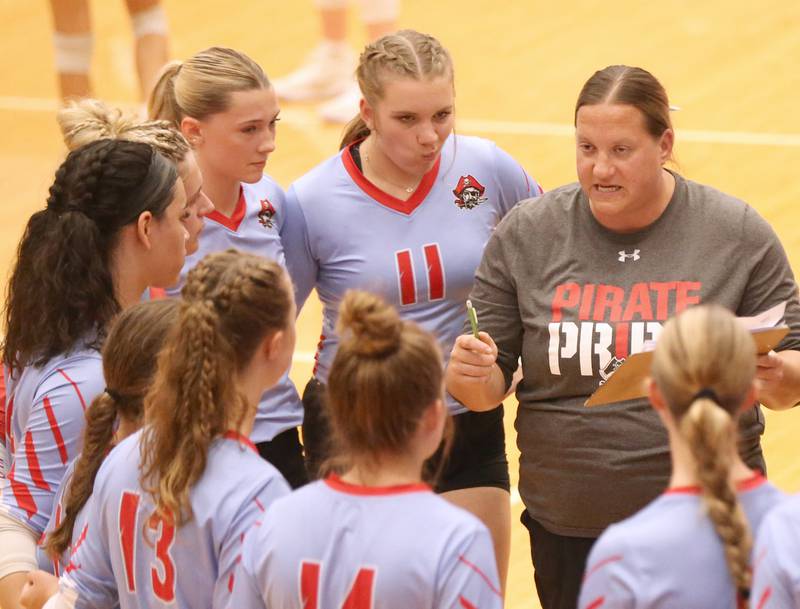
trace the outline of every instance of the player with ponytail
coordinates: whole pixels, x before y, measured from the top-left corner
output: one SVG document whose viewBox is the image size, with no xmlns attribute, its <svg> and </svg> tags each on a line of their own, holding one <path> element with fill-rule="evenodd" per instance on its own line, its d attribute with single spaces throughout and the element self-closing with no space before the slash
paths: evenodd
<svg viewBox="0 0 800 609">
<path fill-rule="evenodd" d="M 342 301 L 337 330 L 342 342 L 332 363 L 328 394 L 330 421 L 335 438 L 326 477 L 274 502 L 267 515 L 247 536 L 229 607 L 255 609 L 269 607 L 382 607 L 386 609 L 417 607 L 494 609 L 502 607 L 502 597 L 490 532 L 476 517 L 437 496 L 423 480 L 424 463 L 439 447 L 450 417 L 444 403 L 442 355 L 434 336 L 407 320 L 376 296 L 363 292 L 349 292 Z"/>
<path fill-rule="evenodd" d="M 35 546 L 50 517 L 56 492 L 67 465 L 79 453 L 85 409 L 104 388 L 100 351 L 110 320 L 125 308 L 137 302 L 147 286 L 166 287 L 175 281 L 185 256 L 186 231 L 181 221 L 186 211 L 186 196 L 174 165 L 146 144 L 102 139 L 72 151 L 57 171 L 45 208 L 32 214 L 17 251 L 17 258 L 8 287 L 4 313 L 7 331 L 2 346 L 2 362 L 6 372 L 6 441 L 11 457 L 7 476 L 0 481 L 0 607 L 15 609 L 26 572 L 36 568 Z"/>
<path fill-rule="evenodd" d="M 290 214 L 286 232 L 287 263 L 298 292 L 298 307 L 314 287 L 323 304 L 323 322 L 314 373 L 303 394 L 305 413 L 303 428 L 308 470 L 314 478 L 328 455 L 325 388 L 339 340 L 335 330 L 339 305 L 348 289 L 369 290 L 396 306 L 402 318 L 414 321 L 438 337 L 446 359 L 465 319 L 465 303 L 487 240 L 506 213 L 522 199 L 539 195 L 540 187 L 510 156 L 486 139 L 454 135 L 455 113 L 454 66 L 450 54 L 435 37 L 416 31 L 402 30 L 371 42 L 361 54 L 357 74 L 362 96 L 359 115 L 346 129 L 340 152 L 297 180 L 287 191 L 287 208 Z M 501 400 L 488 412 L 472 413 L 449 395 L 446 403 L 454 417 L 455 441 L 436 488 L 450 500 L 478 516 L 492 532 L 502 582 L 506 576 L 510 547 L 510 486 Z M 434 458 L 433 469 L 442 465 L 441 453 Z"/>
<path fill-rule="evenodd" d="M 668 433 L 673 465 L 668 491 L 633 516 L 608 528 L 591 551 L 578 607 L 660 609 L 737 607 L 745 609 L 750 594 L 752 534 L 768 510 L 781 499 L 781 492 L 744 464 L 737 449 L 739 415 L 756 403 L 756 354 L 753 338 L 732 313 L 715 304 L 690 308 L 666 323 L 655 350 L 649 396 Z"/>
<path fill-rule="evenodd" d="M 289 487 L 274 466 L 261 459 L 249 438 L 261 394 L 283 376 L 290 362 L 295 341 L 295 309 L 291 285 L 285 272 L 275 262 L 231 250 L 210 255 L 188 273 L 177 316 L 159 356 L 155 380 L 145 400 L 145 428 L 122 441 L 107 457 L 96 476 L 93 495 L 86 507 L 89 526 L 85 538 L 71 552 L 70 564 L 61 578 L 59 594 L 50 602 L 77 608 L 157 607 L 174 602 L 180 607 L 192 608 L 225 606 L 243 536 L 276 498 L 289 492 Z"/>
</svg>

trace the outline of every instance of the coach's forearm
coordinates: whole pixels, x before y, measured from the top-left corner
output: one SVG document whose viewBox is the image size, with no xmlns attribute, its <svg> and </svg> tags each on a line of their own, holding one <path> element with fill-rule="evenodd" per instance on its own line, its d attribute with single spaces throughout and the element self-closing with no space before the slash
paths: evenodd
<svg viewBox="0 0 800 609">
<path fill-rule="evenodd" d="M 498 365 L 494 363 L 489 376 L 480 378 L 472 377 L 459 374 L 454 366 L 448 366 L 446 374 L 446 385 L 447 391 L 472 411 L 490 411 L 502 402 L 506 393 L 505 378 Z"/>
</svg>

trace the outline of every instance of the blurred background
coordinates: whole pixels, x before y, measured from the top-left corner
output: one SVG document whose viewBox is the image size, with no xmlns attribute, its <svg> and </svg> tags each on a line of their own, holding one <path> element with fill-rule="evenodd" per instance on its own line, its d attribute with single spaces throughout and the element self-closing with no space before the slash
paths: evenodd
<svg viewBox="0 0 800 609">
<path fill-rule="evenodd" d="M 403 0 L 399 24 L 436 35 L 451 52 L 456 66 L 457 131 L 491 138 L 520 162 L 547 190 L 574 180 L 573 107 L 581 85 L 595 70 L 616 62 L 645 67 L 661 80 L 679 111 L 675 112 L 677 170 L 688 178 L 711 185 L 747 201 L 767 218 L 779 235 L 795 270 L 800 264 L 800 119 L 797 112 L 800 95 L 800 2 L 794 0 L 755 2 L 711 0 L 666 0 L 662 2 L 571 0 L 564 2 L 464 0 Z M 5 280 L 20 235 L 29 214 L 42 207 L 55 169 L 66 154 L 53 116 L 59 104 L 53 58 L 51 16 L 46 0 L 0 0 L 0 272 Z M 273 79 L 294 70 L 319 40 L 318 16 L 310 1 L 244 0 L 221 2 L 210 0 L 162 0 L 170 26 L 170 56 L 181 59 L 211 45 L 231 46 L 252 56 Z M 129 18 L 123 0 L 92 0 L 91 6 L 96 45 L 91 74 L 97 98 L 140 109 Z M 321 122 L 314 104 L 283 104 L 277 146 L 266 170 L 284 186 L 336 151 L 342 127 Z M 785 491 L 800 491 L 800 412 L 770 413 L 764 443 L 770 479 Z M 507 601 L 510 609 L 537 607 L 526 532 L 517 521 L 522 507 L 517 494 L 512 497 L 515 524 Z M 293 376 L 301 389 L 308 379 L 320 325 L 320 307 L 311 299 L 301 316 Z M 513 399 L 507 405 L 507 434 L 513 481 L 517 478 Z M 350 44 L 358 50 L 366 42 L 357 9 L 350 16 Z"/>
</svg>

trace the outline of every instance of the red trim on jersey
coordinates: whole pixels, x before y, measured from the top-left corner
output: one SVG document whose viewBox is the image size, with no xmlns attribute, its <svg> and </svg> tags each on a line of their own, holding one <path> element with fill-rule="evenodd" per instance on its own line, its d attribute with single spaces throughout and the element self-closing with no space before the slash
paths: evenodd
<svg viewBox="0 0 800 609">
<path fill-rule="evenodd" d="M 17 481 L 15 477 L 15 464 L 12 465 L 7 478 L 10 482 L 12 492 L 19 507 L 25 511 L 30 520 L 37 512 L 37 508 L 34 500 L 27 486 Z"/>
<path fill-rule="evenodd" d="M 81 403 L 83 411 L 85 411 L 87 406 L 85 401 L 79 389 L 77 384 L 64 372 L 64 370 L 59 368 L 57 371 L 72 385 L 76 392 Z"/>
<path fill-rule="evenodd" d="M 459 602 L 461 606 L 465 609 L 477 609 L 477 607 L 470 602 L 463 596 L 459 595 Z"/>
<path fill-rule="evenodd" d="M 224 433 L 223 436 L 224 439 L 229 439 L 234 440 L 244 445 L 250 449 L 257 454 L 259 454 L 257 448 L 253 442 L 249 438 L 234 430 L 229 430 Z"/>
<path fill-rule="evenodd" d="M 14 405 L 14 396 L 12 395 L 8 401 L 5 413 L 5 424 L 6 430 L 5 435 L 7 439 L 7 445 L 9 449 L 9 459 L 15 451 L 14 440 L 12 432 L 12 420 Z"/>
<path fill-rule="evenodd" d="M 757 609 L 763 609 L 766 605 L 767 602 L 770 598 L 772 594 L 772 586 L 767 586 L 758 601 Z"/>
<path fill-rule="evenodd" d="M 266 511 L 265 508 L 258 498 L 257 497 L 253 499 L 258 508 L 262 513 Z M 243 542 L 244 536 L 244 534 L 242 534 L 242 539 L 239 541 Z"/>
<path fill-rule="evenodd" d="M 36 487 L 46 491 L 52 491 L 49 485 L 42 475 L 38 457 L 33 439 L 32 433 L 28 431 L 25 436 L 25 451 L 28 468 L 31 475 L 32 480 Z"/>
<path fill-rule="evenodd" d="M 366 178 L 353 159 L 350 148 L 358 142 L 354 142 L 342 152 L 341 157 L 344 167 L 357 186 L 366 194 L 382 205 L 410 216 L 427 196 L 434 185 L 440 166 L 441 154 L 436 160 L 433 166 L 423 177 L 416 189 L 407 200 L 403 201 L 381 190 Z"/>
<path fill-rule="evenodd" d="M 768 481 L 764 477 L 760 471 L 755 471 L 751 477 L 736 483 L 736 490 L 739 492 L 749 491 L 759 487 Z M 670 495 L 675 494 L 682 494 L 699 495 L 701 492 L 701 486 L 684 486 L 682 487 L 672 487 L 666 490 L 664 494 Z"/>
<path fill-rule="evenodd" d="M 613 555 L 600 561 L 588 569 L 583 577 L 582 582 L 585 582 L 593 573 L 602 568 L 608 564 L 622 560 L 622 555 Z"/>
<path fill-rule="evenodd" d="M 6 403 L 6 390 L 4 376 L 4 366 L 0 366 L 0 442 L 5 443 L 6 432 L 7 424 L 5 415 L 6 411 L 5 405 Z"/>
<path fill-rule="evenodd" d="M 431 487 L 423 483 L 416 483 L 388 486 L 372 487 L 354 484 L 344 481 L 337 474 L 332 474 L 323 481 L 334 490 L 348 494 L 366 496 L 381 496 L 416 492 L 431 491 Z"/>
<path fill-rule="evenodd" d="M 56 445 L 58 449 L 62 464 L 66 465 L 68 459 L 68 455 L 64 440 L 50 401 L 48 397 L 45 397 L 43 401 L 44 407 Z"/>
<path fill-rule="evenodd" d="M 167 298 L 166 290 L 163 288 L 153 287 L 149 287 L 149 300 L 159 300 Z"/>
<path fill-rule="evenodd" d="M 593 601 L 588 605 L 587 605 L 585 609 L 596 609 L 600 607 L 604 604 L 605 600 L 605 596 L 600 596 Z"/>
<path fill-rule="evenodd" d="M 471 569 L 480 576 L 491 590 L 493 592 L 498 596 L 502 598 L 502 592 L 496 587 L 494 585 L 490 579 L 479 567 L 468 560 L 462 555 L 459 555 L 458 560 L 465 565 Z"/>
<path fill-rule="evenodd" d="M 233 213 L 230 217 L 226 216 L 216 209 L 204 217 L 207 219 L 216 222 L 224 226 L 230 230 L 236 232 L 245 216 L 246 210 L 246 202 L 242 187 L 240 186 L 239 198 Z"/>
</svg>

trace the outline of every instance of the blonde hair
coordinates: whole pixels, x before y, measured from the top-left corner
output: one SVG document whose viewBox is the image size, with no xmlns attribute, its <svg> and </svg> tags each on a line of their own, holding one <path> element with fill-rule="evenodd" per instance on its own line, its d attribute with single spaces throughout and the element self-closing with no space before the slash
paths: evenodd
<svg viewBox="0 0 800 609">
<path fill-rule="evenodd" d="M 373 460 L 385 454 L 403 454 L 426 409 L 437 400 L 443 399 L 443 366 L 441 353 L 434 337 L 412 322 L 402 320 L 395 309 L 373 294 L 348 290 L 340 306 L 337 330 L 341 339 L 331 368 L 327 389 L 329 412 L 335 440 L 336 465 L 345 466 L 357 459 Z"/>
<path fill-rule="evenodd" d="M 716 305 L 704 305 L 688 309 L 666 324 L 657 344 L 652 367 L 653 377 L 692 452 L 704 502 L 715 529 L 724 545 L 727 564 L 741 598 L 749 594 L 751 575 L 748 567 L 753 537 L 729 476 L 733 457 L 737 448 L 737 424 L 740 407 L 753 382 L 756 369 L 756 353 L 752 337 L 728 310 Z"/>
<path fill-rule="evenodd" d="M 270 88 L 270 82 L 261 67 L 247 55 L 229 48 L 211 47 L 194 55 L 184 62 L 174 61 L 165 66 L 151 94 L 148 104 L 149 117 L 170 121 L 177 129 L 185 116 L 201 119 L 227 110 L 230 103 L 230 94 L 234 92 Z"/>
<path fill-rule="evenodd" d="M 173 521 L 179 526 L 192 517 L 188 493 L 204 473 L 209 448 L 212 442 L 228 430 L 241 424 L 255 405 L 249 405 L 235 384 L 236 375 L 248 364 L 264 336 L 287 328 L 294 320 L 290 319 L 292 298 L 286 274 L 276 262 L 232 249 L 208 255 L 189 273 L 184 287 L 178 317 L 159 356 L 155 381 L 145 400 L 145 419 L 147 423 L 142 438 L 142 487 L 153 496 L 157 515 Z"/>
<path fill-rule="evenodd" d="M 126 114 L 120 109 L 111 107 L 101 101 L 93 99 L 84 99 L 79 101 L 74 101 L 57 113 L 57 119 L 65 145 L 70 150 L 74 150 L 86 144 L 102 139 L 116 139 L 147 144 L 167 158 L 177 164 L 183 162 L 191 148 L 185 138 L 166 121 L 160 120 L 143 121 L 134 115 Z"/>
<path fill-rule="evenodd" d="M 356 72 L 359 87 L 365 99 L 373 106 L 383 97 L 385 84 L 387 77 L 396 76 L 418 80 L 425 78 L 449 77 L 452 81 L 454 74 L 451 56 L 435 37 L 409 29 L 386 35 L 368 45 L 361 54 Z M 370 131 L 361 117 L 357 116 L 347 125 L 339 149 L 344 148 L 350 144 L 369 135 Z"/>
</svg>

